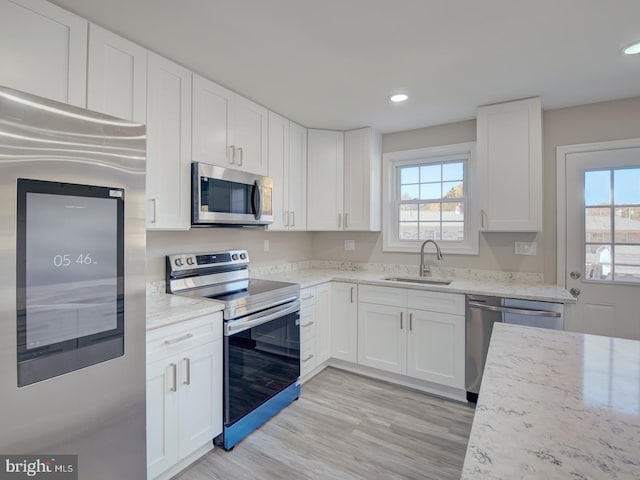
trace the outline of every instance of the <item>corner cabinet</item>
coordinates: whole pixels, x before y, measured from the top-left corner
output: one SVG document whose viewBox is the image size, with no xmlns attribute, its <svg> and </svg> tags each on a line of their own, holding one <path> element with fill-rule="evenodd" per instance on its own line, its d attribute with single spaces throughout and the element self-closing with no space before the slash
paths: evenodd
<svg viewBox="0 0 640 480">
<path fill-rule="evenodd" d="M 212 445 L 212 440 L 222 432 L 222 314 L 218 313 L 150 331 L 147 335 L 147 450 L 148 479 L 168 478 L 186 466 L 183 462 L 200 449 Z"/>
<path fill-rule="evenodd" d="M 147 206 L 147 229 L 168 230 L 188 230 L 190 226 L 190 174 L 191 152 L 191 72 L 183 67 L 149 51 L 148 59 L 147 142 L 147 169 L 146 184 Z"/>
<path fill-rule="evenodd" d="M 261 106 L 203 77 L 193 74 L 193 160 L 223 167 L 246 171 L 260 175 L 266 175 L 268 170 L 268 110 Z"/>
<path fill-rule="evenodd" d="M 480 188 L 481 230 L 492 232 L 534 232 L 542 230 L 542 126 L 541 103 L 538 97 L 523 100 L 480 107 L 477 116 L 477 153 Z"/>
<path fill-rule="evenodd" d="M 86 107 L 87 51 L 87 21 L 44 0 L 0 0 L 0 84 L 5 86 L 73 105 L 81 107 Z"/>
<path fill-rule="evenodd" d="M 268 175 L 273 179 L 273 211 L 274 221 L 266 228 L 270 231 L 306 230 L 306 197 L 307 133 L 306 129 L 273 112 L 269 112 L 269 122 Z"/>
<path fill-rule="evenodd" d="M 381 223 L 381 137 L 377 132 L 370 128 L 344 132 L 325 130 L 308 130 L 308 178 L 313 179 L 308 185 L 308 230 L 321 231 L 338 231 L 342 230 L 365 231 L 379 231 Z"/>
<path fill-rule="evenodd" d="M 89 25 L 89 42 L 87 86 L 87 107 L 92 110 L 117 117 L 141 123 L 146 123 L 147 95 L 147 50 L 94 24 Z"/>
<path fill-rule="evenodd" d="M 331 282 L 331 356 L 336 359 L 353 363 L 357 363 L 358 353 L 358 288 L 357 284 L 340 282 Z"/>
</svg>

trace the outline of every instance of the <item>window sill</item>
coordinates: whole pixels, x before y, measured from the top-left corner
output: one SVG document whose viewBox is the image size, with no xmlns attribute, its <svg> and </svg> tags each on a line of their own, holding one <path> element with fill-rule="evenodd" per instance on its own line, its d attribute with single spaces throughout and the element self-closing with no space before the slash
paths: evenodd
<svg viewBox="0 0 640 480">
<path fill-rule="evenodd" d="M 479 241 L 474 245 L 469 243 L 463 244 L 449 244 L 445 242 L 437 242 L 443 254 L 448 255 L 479 255 Z M 420 253 L 422 242 L 411 242 L 395 243 L 388 244 L 385 242 L 382 249 L 383 252 L 408 253 Z M 432 244 L 425 251 L 425 253 L 434 253 Z"/>
</svg>

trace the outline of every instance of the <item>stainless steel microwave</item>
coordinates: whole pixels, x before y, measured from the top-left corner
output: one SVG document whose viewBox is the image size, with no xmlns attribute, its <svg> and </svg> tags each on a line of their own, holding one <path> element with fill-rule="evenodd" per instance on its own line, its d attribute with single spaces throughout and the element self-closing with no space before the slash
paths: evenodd
<svg viewBox="0 0 640 480">
<path fill-rule="evenodd" d="M 267 225 L 273 222 L 273 214 L 272 195 L 273 183 L 271 178 L 240 171 L 197 162 L 193 162 L 191 167 L 192 187 L 192 225 L 197 226 L 217 225 L 230 226 L 252 226 Z"/>
</svg>

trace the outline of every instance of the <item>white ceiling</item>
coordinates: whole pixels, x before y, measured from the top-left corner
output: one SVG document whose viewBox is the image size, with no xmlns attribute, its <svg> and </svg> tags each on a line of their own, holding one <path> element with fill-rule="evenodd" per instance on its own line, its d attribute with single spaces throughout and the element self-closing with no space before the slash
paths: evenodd
<svg viewBox="0 0 640 480">
<path fill-rule="evenodd" d="M 640 0 L 313 0 L 52 0 L 56 3 L 222 84 L 307 127 L 344 129 L 371 126 L 390 132 L 458 121 L 475 117 L 476 106 L 532 96 L 541 96 L 544 110 L 640 95 L 640 56 L 624 56 L 619 53 L 623 47 L 640 39 Z M 407 92 L 411 98 L 402 105 L 389 104 L 390 93 Z"/>
</svg>

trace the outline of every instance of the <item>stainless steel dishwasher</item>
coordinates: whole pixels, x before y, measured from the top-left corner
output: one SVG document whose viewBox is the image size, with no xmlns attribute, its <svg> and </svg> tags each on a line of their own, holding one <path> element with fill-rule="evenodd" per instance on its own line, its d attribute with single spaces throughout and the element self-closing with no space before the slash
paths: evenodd
<svg viewBox="0 0 640 480">
<path fill-rule="evenodd" d="M 473 295 L 466 295 L 466 361 L 465 370 L 467 398 L 469 402 L 476 403 L 480 387 L 491 335 L 494 323 L 499 322 L 559 330 L 563 330 L 563 304 L 496 297 Z"/>
</svg>

